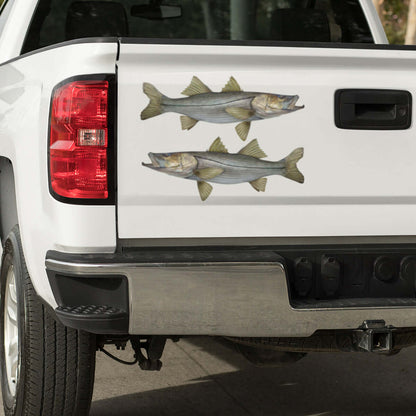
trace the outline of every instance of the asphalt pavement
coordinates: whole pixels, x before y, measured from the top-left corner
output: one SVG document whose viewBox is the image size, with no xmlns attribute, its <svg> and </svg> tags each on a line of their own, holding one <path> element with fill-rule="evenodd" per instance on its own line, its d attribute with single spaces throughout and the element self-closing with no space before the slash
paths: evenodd
<svg viewBox="0 0 416 416">
<path fill-rule="evenodd" d="M 160 373 L 141 372 L 136 368 L 121 366 L 99 354 L 97 363 L 96 384 L 91 416 L 210 416 L 214 415 L 235 416 L 253 415 L 260 416 L 365 416 L 416 416 L 416 348 L 406 349 L 396 356 L 386 357 L 362 353 L 310 354 L 297 363 L 281 368 L 258 368 L 253 366 L 231 348 L 210 338 L 194 338 L 176 343 L 168 342 L 164 358 L 164 367 Z"/>
<path fill-rule="evenodd" d="M 280 368 L 258 368 L 253 366 L 226 344 L 218 342 L 212 338 L 191 338 L 175 344 L 169 341 L 163 358 L 164 366 L 160 373 L 142 372 L 139 368 L 120 365 L 98 352 L 95 390 L 90 416 L 243 416 L 247 415 L 264 416 L 416 416 L 416 348 L 410 348 L 391 358 L 367 354 L 327 353 L 311 354 L 294 364 Z M 132 359 L 131 351 L 120 352 L 110 348 L 108 349 L 125 359 Z"/>
</svg>

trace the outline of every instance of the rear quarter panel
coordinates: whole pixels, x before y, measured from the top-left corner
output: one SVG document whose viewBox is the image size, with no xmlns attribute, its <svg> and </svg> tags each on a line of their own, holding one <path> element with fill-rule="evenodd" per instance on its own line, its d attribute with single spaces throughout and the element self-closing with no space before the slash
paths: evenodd
<svg viewBox="0 0 416 416">
<path fill-rule="evenodd" d="M 50 105 L 53 88 L 62 81 L 75 76 L 101 73 L 114 74 L 118 43 L 114 43 L 86 43 L 62 45 L 48 50 L 43 50 L 0 66 L 0 155 L 9 158 L 14 168 L 18 217 L 26 262 L 36 290 L 45 300 L 54 306 L 54 301 L 45 272 L 45 256 L 47 251 L 53 249 L 64 252 L 113 252 L 116 244 L 115 206 L 84 206 L 64 204 L 53 199 L 49 192 L 48 183 L 48 142 Z"/>
</svg>

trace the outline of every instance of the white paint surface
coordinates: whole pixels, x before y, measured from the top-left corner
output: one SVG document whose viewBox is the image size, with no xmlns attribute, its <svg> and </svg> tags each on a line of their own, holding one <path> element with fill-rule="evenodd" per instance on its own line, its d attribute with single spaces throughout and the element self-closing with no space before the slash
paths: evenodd
<svg viewBox="0 0 416 416">
<path fill-rule="evenodd" d="M 381 89 L 401 89 L 416 93 L 416 54 L 411 51 L 260 47 L 156 45 L 122 44 L 118 70 L 119 89 L 118 120 L 118 205 L 119 237 L 124 238 L 252 237 L 402 235 L 416 235 L 416 186 L 413 179 L 416 175 L 416 144 L 414 128 L 401 131 L 338 130 L 334 121 L 334 97 L 336 90 L 346 88 Z M 214 189 L 207 202 L 201 202 L 195 182 L 171 176 L 145 168 L 140 163 L 149 161 L 147 152 L 160 153 L 207 150 L 216 137 L 220 136 L 230 153 L 237 153 L 244 145 L 234 130 L 235 124 L 214 124 L 199 122 L 190 132 L 181 130 L 178 113 L 167 113 L 142 122 L 140 113 L 150 101 L 142 91 L 143 82 L 153 83 L 163 94 L 177 99 L 195 74 L 214 91 L 221 91 L 231 75 L 236 78 L 243 90 L 284 94 L 298 94 L 306 108 L 292 114 L 252 123 L 248 141 L 257 138 L 268 160 L 281 160 L 297 147 L 305 147 L 305 155 L 298 165 L 305 177 L 305 184 L 299 184 L 279 176 L 269 176 L 266 193 L 256 193 L 249 184 L 231 185 L 213 185 Z"/>
</svg>

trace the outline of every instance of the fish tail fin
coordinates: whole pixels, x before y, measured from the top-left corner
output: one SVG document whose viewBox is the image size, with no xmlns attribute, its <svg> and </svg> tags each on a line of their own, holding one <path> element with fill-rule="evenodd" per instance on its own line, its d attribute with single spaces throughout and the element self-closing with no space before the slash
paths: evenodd
<svg viewBox="0 0 416 416">
<path fill-rule="evenodd" d="M 163 113 L 162 104 L 162 100 L 164 95 L 158 91 L 156 87 L 149 83 L 143 83 L 143 91 L 148 97 L 150 101 L 147 107 L 142 111 L 141 115 L 141 119 L 144 120 L 157 116 Z"/>
<path fill-rule="evenodd" d="M 304 176 L 299 170 L 297 166 L 297 162 L 303 157 L 304 153 L 304 148 L 297 148 L 288 156 L 284 159 L 285 163 L 285 168 L 286 172 L 284 176 L 289 179 L 290 179 L 299 183 L 304 183 Z"/>
</svg>

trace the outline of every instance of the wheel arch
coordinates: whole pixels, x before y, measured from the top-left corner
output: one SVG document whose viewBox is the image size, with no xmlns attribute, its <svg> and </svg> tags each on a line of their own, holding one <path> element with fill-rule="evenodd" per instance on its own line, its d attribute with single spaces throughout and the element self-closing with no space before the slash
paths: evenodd
<svg viewBox="0 0 416 416">
<path fill-rule="evenodd" d="M 11 160 L 5 157 L 0 157 L 0 237 L 3 244 L 10 232 L 18 223 L 18 218 L 16 196 L 14 169 Z"/>
</svg>

